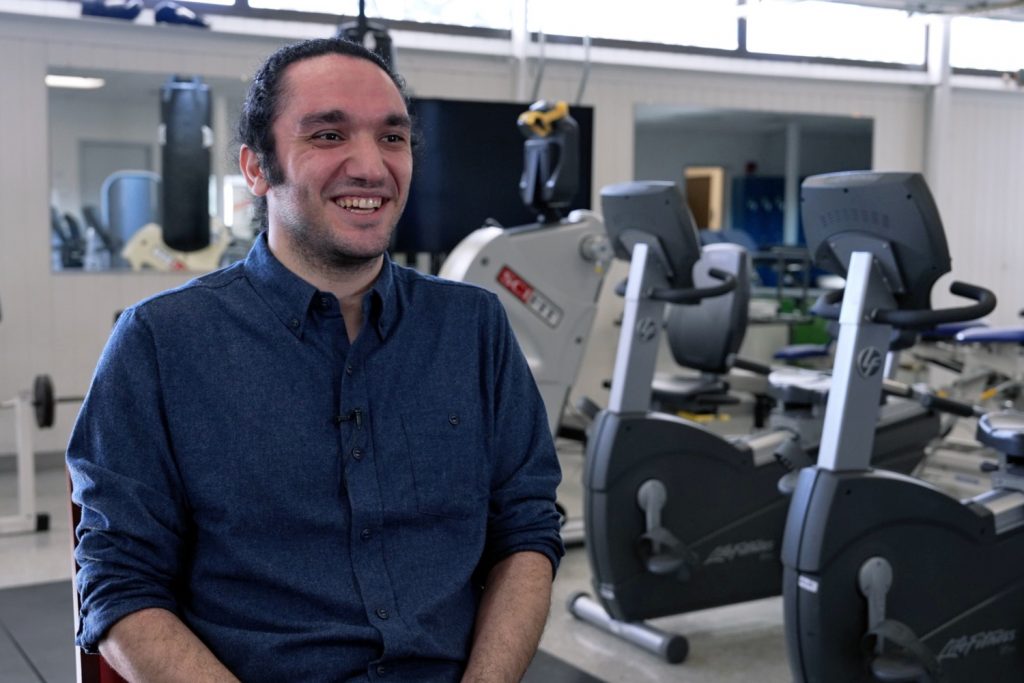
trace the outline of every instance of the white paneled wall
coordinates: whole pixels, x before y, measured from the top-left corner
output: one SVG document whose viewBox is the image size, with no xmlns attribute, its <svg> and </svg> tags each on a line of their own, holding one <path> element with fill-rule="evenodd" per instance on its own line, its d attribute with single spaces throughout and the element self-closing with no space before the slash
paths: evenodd
<svg viewBox="0 0 1024 683">
<path fill-rule="evenodd" d="M 1024 269 L 1024 153 L 1024 97 L 1019 93 L 982 92 L 954 90 L 950 130 L 945 139 L 947 147 L 944 159 L 948 165 L 946 189 L 937 199 L 949 240 L 955 277 L 987 286 L 995 291 L 999 300 L 997 309 L 990 319 L 999 324 L 1024 324 L 1017 314 L 1024 306 L 1024 290 L 1021 273 Z"/>
<path fill-rule="evenodd" d="M 287 40 L 204 32 L 184 27 L 123 25 L 112 21 L 54 19 L 0 13 L 0 225 L 0 399 L 30 385 L 34 373 L 50 372 L 60 393 L 83 394 L 107 336 L 114 311 L 138 299 L 184 281 L 183 275 L 136 275 L 50 274 L 48 204 L 50 142 L 47 138 L 47 97 L 42 81 L 48 67 L 202 74 L 236 79 L 251 73 L 264 55 Z M 928 91 L 924 86 L 831 81 L 594 64 L 583 100 L 595 109 L 593 200 L 602 185 L 633 178 L 633 114 L 636 104 L 678 104 L 739 109 L 864 116 L 874 119 L 874 165 L 881 170 L 922 170 Z M 961 279 L 978 278 L 1006 293 L 1014 308 L 1021 306 L 1013 284 L 1014 254 L 1019 254 L 1024 207 L 1016 188 L 1023 140 L 1024 97 L 955 92 L 953 109 L 954 131 L 945 138 L 951 146 L 953 196 L 940 198 Z M 516 91 L 515 64 L 510 57 L 415 51 L 398 43 L 398 64 L 416 96 L 512 100 Z M 549 62 L 539 97 L 574 99 L 582 70 L 577 63 Z M 40 450 L 62 450 L 74 411 L 73 405 L 61 412 L 56 428 L 37 437 Z M 0 416 L 0 454 L 13 449 L 6 416 Z M 598 325 L 611 330 L 607 315 Z"/>
</svg>

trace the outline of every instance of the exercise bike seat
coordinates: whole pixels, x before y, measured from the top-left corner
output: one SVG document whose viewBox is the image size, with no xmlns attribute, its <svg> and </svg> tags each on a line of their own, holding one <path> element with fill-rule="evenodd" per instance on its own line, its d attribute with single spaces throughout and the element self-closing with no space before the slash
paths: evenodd
<svg viewBox="0 0 1024 683">
<path fill-rule="evenodd" d="M 987 413 L 978 419 L 976 437 L 979 442 L 1011 457 L 1024 457 L 1024 413 L 1014 410 L 1005 410 L 997 412 Z"/>
<path fill-rule="evenodd" d="M 1024 344 L 1024 327 L 1015 326 L 1013 327 L 975 327 L 964 330 L 956 334 L 956 341 L 963 343 L 1011 343 Z"/>
<path fill-rule="evenodd" d="M 652 406 L 656 409 L 670 408 L 674 410 L 684 410 L 695 413 L 705 412 L 719 406 L 739 403 L 739 399 L 729 393 L 730 385 L 718 376 L 698 376 L 690 377 L 675 375 L 667 375 L 658 373 L 652 382 Z"/>
<path fill-rule="evenodd" d="M 665 327 L 667 345 L 677 365 L 702 373 L 692 376 L 656 372 L 652 382 L 652 402 L 655 409 L 667 412 L 684 411 L 694 413 L 714 412 L 717 406 L 740 403 L 739 398 L 730 394 L 730 382 L 724 376 L 732 370 L 735 358 L 746 334 L 750 296 L 749 256 L 743 248 L 732 244 L 718 244 L 708 248 L 715 258 L 707 258 L 707 251 L 702 251 L 703 255 L 694 268 L 696 281 L 707 284 L 713 283 L 706 273 L 713 267 L 725 270 L 737 279 L 736 289 L 724 295 L 705 299 L 696 304 L 669 306 Z"/>
</svg>

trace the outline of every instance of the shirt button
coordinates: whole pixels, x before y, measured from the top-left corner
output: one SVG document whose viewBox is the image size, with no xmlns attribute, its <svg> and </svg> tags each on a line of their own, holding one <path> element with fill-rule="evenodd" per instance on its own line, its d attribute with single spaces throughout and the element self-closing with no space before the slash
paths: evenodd
<svg viewBox="0 0 1024 683">
<path fill-rule="evenodd" d="M 376 611 L 376 615 L 383 620 L 387 620 L 389 616 L 388 610 L 384 608 L 378 608 Z"/>
<path fill-rule="evenodd" d="M 352 375 L 353 373 L 353 369 L 352 365 L 346 365 L 345 369 L 345 373 L 348 375 Z"/>
<path fill-rule="evenodd" d="M 388 671 L 387 667 L 381 665 L 376 668 L 376 673 L 380 676 L 384 676 L 386 675 Z"/>
<path fill-rule="evenodd" d="M 300 326 L 300 322 L 297 318 L 293 318 L 290 322 L 290 326 L 294 329 L 299 327 Z"/>
<path fill-rule="evenodd" d="M 460 421 L 458 414 L 450 414 L 448 418 L 449 423 L 454 426 L 458 425 Z"/>
<path fill-rule="evenodd" d="M 360 533 L 361 539 L 365 541 L 370 539 L 372 535 L 371 529 L 365 528 Z"/>
<path fill-rule="evenodd" d="M 324 308 L 329 308 L 331 304 L 329 297 L 325 296 L 324 296 L 320 298 L 321 307 Z"/>
<path fill-rule="evenodd" d="M 352 457 L 356 460 L 361 460 L 364 454 L 363 450 L 359 448 L 353 448 L 351 452 Z"/>
</svg>

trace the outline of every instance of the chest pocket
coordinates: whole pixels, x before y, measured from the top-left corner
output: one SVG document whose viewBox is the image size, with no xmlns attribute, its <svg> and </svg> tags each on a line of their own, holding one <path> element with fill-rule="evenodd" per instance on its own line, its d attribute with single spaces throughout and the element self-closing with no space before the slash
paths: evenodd
<svg viewBox="0 0 1024 683">
<path fill-rule="evenodd" d="M 486 511 L 486 499 L 488 491 L 487 458 L 477 414 L 455 408 L 402 413 L 402 419 L 406 442 L 406 449 L 413 476 L 417 510 L 421 513 L 449 517 L 463 518 Z"/>
</svg>

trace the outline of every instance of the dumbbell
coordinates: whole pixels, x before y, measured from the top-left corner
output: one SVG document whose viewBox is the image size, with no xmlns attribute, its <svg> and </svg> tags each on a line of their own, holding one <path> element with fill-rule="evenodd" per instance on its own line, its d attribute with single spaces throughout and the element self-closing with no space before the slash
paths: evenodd
<svg viewBox="0 0 1024 683">
<path fill-rule="evenodd" d="M 52 427 L 54 423 L 56 406 L 57 403 L 70 403 L 83 401 L 85 397 L 75 396 L 56 397 L 52 381 L 48 375 L 42 374 L 35 377 L 33 385 L 33 398 L 32 403 L 37 426 L 42 429 Z"/>
</svg>

